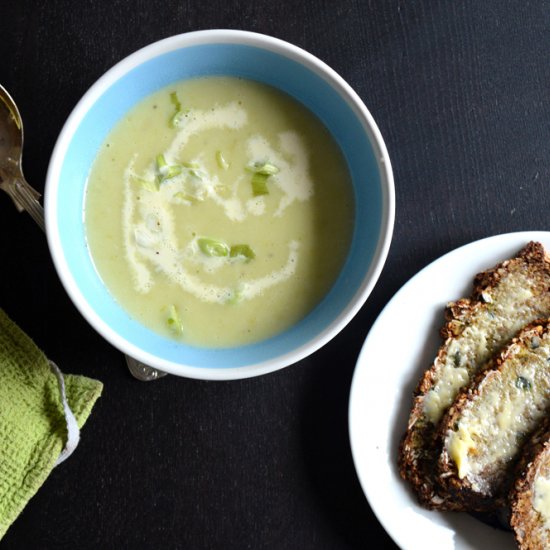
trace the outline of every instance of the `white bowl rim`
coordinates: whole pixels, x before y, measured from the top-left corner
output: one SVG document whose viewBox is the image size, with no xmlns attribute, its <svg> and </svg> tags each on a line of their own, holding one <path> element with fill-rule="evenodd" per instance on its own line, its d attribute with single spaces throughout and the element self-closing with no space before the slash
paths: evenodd
<svg viewBox="0 0 550 550">
<path fill-rule="evenodd" d="M 69 116 L 60 133 L 51 156 L 47 174 L 44 204 L 47 240 L 54 265 L 66 291 L 79 311 L 98 333 L 116 348 L 139 361 L 167 373 L 190 378 L 209 380 L 226 380 L 241 379 L 269 373 L 291 365 L 315 352 L 338 334 L 351 320 L 363 305 L 377 282 L 386 260 L 392 239 L 395 215 L 395 195 L 393 173 L 388 152 L 376 122 L 359 96 L 344 79 L 324 62 L 301 48 L 283 40 L 256 32 L 228 29 L 211 29 L 194 31 L 176 35 L 154 42 L 128 55 L 101 76 L 82 97 Z M 214 43 L 230 43 L 246 45 L 274 52 L 304 65 L 329 83 L 349 105 L 364 123 L 372 144 L 380 176 L 382 191 L 382 214 L 380 234 L 370 267 L 359 289 L 347 305 L 326 329 L 301 346 L 284 354 L 256 364 L 231 368 L 207 368 L 175 363 L 155 357 L 119 336 L 88 304 L 71 275 L 64 257 L 56 222 L 57 214 L 56 202 L 50 199 L 55 189 L 65 153 L 74 132 L 85 114 L 98 98 L 109 86 L 135 67 L 148 60 L 180 48 Z"/>
</svg>

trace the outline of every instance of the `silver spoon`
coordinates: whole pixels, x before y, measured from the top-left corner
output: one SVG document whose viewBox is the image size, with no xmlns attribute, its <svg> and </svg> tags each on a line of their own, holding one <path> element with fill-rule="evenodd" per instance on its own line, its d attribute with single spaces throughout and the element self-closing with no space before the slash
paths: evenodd
<svg viewBox="0 0 550 550">
<path fill-rule="evenodd" d="M 24 177 L 22 167 L 23 131 L 23 123 L 17 106 L 6 90 L 0 84 L 0 189 L 4 191 L 10 196 L 19 212 L 27 211 L 44 232 L 45 228 L 44 219 L 44 210 L 39 201 L 41 194 L 28 184 Z M 125 355 L 128 368 L 133 376 L 142 381 L 151 381 L 163 377 L 166 373 L 153 368 L 127 355 Z"/>
</svg>

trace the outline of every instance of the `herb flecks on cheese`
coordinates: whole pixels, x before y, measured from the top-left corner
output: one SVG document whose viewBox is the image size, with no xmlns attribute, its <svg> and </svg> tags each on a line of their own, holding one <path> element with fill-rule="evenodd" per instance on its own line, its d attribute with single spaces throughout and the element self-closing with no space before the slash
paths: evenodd
<svg viewBox="0 0 550 550">
<path fill-rule="evenodd" d="M 424 400 L 424 413 L 428 421 L 436 425 L 442 415 L 454 400 L 459 391 L 470 379 L 473 374 L 507 341 L 513 337 L 522 326 L 536 318 L 541 306 L 533 290 L 536 283 L 527 271 L 523 272 L 514 271 L 505 275 L 499 282 L 484 299 L 473 313 L 466 326 L 460 327 L 462 332 L 451 341 L 446 354 L 440 363 L 433 386 L 426 394 Z"/>
<path fill-rule="evenodd" d="M 474 491 L 488 495 L 493 494 L 494 487 L 517 455 L 526 439 L 546 413 L 550 395 L 550 336 L 545 334 L 539 338 L 536 329 L 531 329 L 534 335 L 512 345 L 499 368 L 488 370 L 480 383 L 471 394 L 454 425 L 447 433 L 444 442 L 444 449 L 456 465 L 459 479 L 467 478 Z"/>
</svg>

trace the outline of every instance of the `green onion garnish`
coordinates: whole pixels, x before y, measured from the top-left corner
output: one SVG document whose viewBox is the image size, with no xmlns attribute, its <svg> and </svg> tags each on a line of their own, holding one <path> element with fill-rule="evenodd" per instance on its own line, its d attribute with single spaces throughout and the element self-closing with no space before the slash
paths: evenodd
<svg viewBox="0 0 550 550">
<path fill-rule="evenodd" d="M 189 170 L 189 174 L 193 177 L 201 181 L 202 182 L 207 178 L 207 174 L 202 170 L 200 169 L 190 168 Z"/>
<path fill-rule="evenodd" d="M 280 172 L 278 167 L 268 162 L 255 162 L 246 166 L 246 170 L 253 172 L 252 181 L 251 179 L 253 196 L 257 196 L 269 194 L 269 190 L 267 186 L 267 178 Z"/>
<path fill-rule="evenodd" d="M 167 165 L 165 158 L 163 154 L 159 154 L 156 158 L 157 167 L 159 170 L 159 171 L 166 167 Z"/>
<path fill-rule="evenodd" d="M 183 334 L 183 324 L 174 305 L 170 305 L 168 309 L 168 313 L 167 324 L 170 329 L 175 333 L 179 335 Z"/>
<path fill-rule="evenodd" d="M 156 158 L 157 167 L 160 174 L 160 181 L 161 183 L 168 179 L 172 178 L 182 173 L 182 166 L 177 164 L 172 165 L 168 165 L 163 154 L 159 154 Z"/>
<path fill-rule="evenodd" d="M 251 172 L 257 173 L 269 176 L 277 174 L 280 171 L 278 167 L 270 163 L 266 162 L 254 162 L 254 163 L 247 165 L 246 169 Z"/>
<path fill-rule="evenodd" d="M 251 180 L 253 196 L 258 196 L 270 194 L 267 185 L 267 180 L 269 175 L 258 173 L 254 173 Z"/>
<path fill-rule="evenodd" d="M 183 168 L 179 165 L 172 165 L 170 166 L 169 166 L 164 177 L 164 179 L 169 179 L 181 174 Z"/>
<path fill-rule="evenodd" d="M 170 99 L 175 108 L 175 112 L 171 118 L 170 117 L 169 126 L 172 128 L 176 128 L 180 124 L 181 118 L 189 113 L 189 109 L 182 109 L 182 106 L 177 96 L 177 92 L 172 92 L 170 95 Z"/>
<path fill-rule="evenodd" d="M 182 108 L 176 92 L 172 92 L 170 95 L 170 99 L 171 103 L 175 106 L 176 111 L 181 111 Z"/>
<path fill-rule="evenodd" d="M 229 168 L 229 164 L 224 157 L 221 151 L 217 150 L 219 151 L 216 151 L 216 160 L 218 165 L 222 170 L 226 170 Z"/>
<path fill-rule="evenodd" d="M 254 252 L 250 246 L 246 244 L 239 244 L 235 245 L 232 245 L 230 249 L 230 257 L 233 258 L 241 257 L 245 258 L 247 264 L 251 260 L 255 258 L 256 256 Z"/>
<path fill-rule="evenodd" d="M 227 244 L 222 241 L 210 238 L 203 237 L 198 239 L 197 241 L 199 248 L 204 255 L 211 257 L 223 257 L 228 256 L 230 250 Z"/>
<path fill-rule="evenodd" d="M 133 176 L 133 180 L 141 187 L 149 191 L 154 192 L 158 191 L 159 190 L 158 181 L 154 180 L 152 181 L 141 178 L 137 176 Z"/>
<path fill-rule="evenodd" d="M 182 166 L 189 169 L 198 169 L 200 168 L 200 164 L 195 162 L 184 162 L 183 161 Z"/>
<path fill-rule="evenodd" d="M 186 193 L 182 192 L 178 192 L 173 195 L 174 199 L 175 198 L 193 203 L 199 202 L 199 198 L 193 195 Z"/>
</svg>

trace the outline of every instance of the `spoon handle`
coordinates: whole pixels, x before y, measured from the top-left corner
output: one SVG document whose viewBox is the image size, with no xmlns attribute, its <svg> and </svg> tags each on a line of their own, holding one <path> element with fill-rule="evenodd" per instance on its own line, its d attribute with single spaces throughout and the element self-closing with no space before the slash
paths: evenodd
<svg viewBox="0 0 550 550">
<path fill-rule="evenodd" d="M 0 184 L 0 188 L 6 192 L 12 199 L 15 205 L 19 211 L 26 210 L 44 232 L 45 231 L 44 212 L 43 208 L 38 199 L 41 195 L 22 178 L 11 178 L 6 180 L 2 180 Z"/>
</svg>

